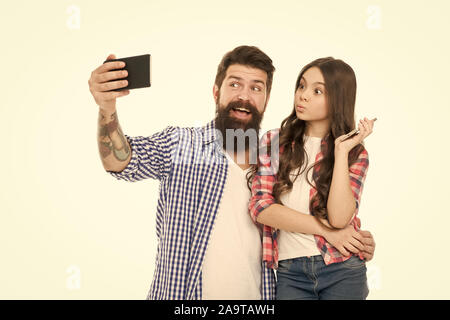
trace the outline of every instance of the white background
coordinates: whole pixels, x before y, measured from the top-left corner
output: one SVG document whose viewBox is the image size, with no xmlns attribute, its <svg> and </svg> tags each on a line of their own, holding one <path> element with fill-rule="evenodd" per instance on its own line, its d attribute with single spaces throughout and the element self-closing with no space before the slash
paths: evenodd
<svg viewBox="0 0 450 320">
<path fill-rule="evenodd" d="M 152 280 L 157 246 L 155 220 L 158 182 L 149 180 L 132 184 L 116 180 L 104 171 L 98 153 L 96 138 L 98 108 L 90 94 L 87 82 L 91 73 L 111 52 L 121 57 L 150 53 L 152 57 L 152 88 L 132 90 L 130 96 L 118 99 L 118 114 L 123 131 L 129 135 L 149 135 L 169 125 L 190 126 L 203 125 L 214 117 L 213 84 L 218 64 L 225 53 L 241 44 L 256 45 L 272 57 L 276 69 L 271 97 L 263 122 L 263 131 L 278 127 L 291 110 L 295 80 L 302 66 L 319 57 L 330 56 L 343 59 L 354 68 L 358 80 L 357 117 L 377 117 L 374 132 L 365 142 L 370 156 L 370 166 L 359 212 L 363 228 L 373 233 L 377 244 L 375 257 L 369 264 L 370 299 L 449 299 L 448 255 L 446 249 L 448 224 L 448 140 L 450 50 L 448 44 L 450 4 L 446 1 L 206 1 L 14 1 L 3 5 L 0 15 L 1 51 L 1 79 L 0 124 L 2 177 L 0 181 L 0 299 L 145 299 Z"/>
</svg>

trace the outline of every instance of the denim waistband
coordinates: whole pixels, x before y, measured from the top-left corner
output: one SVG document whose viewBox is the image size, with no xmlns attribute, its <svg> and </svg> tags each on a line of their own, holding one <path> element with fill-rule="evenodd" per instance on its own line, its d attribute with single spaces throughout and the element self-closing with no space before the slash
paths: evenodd
<svg viewBox="0 0 450 320">
<path fill-rule="evenodd" d="M 313 256 L 309 256 L 311 257 L 306 256 L 294 258 L 280 260 L 283 261 L 304 261 L 313 262 L 311 261 L 318 262 L 324 262 L 322 255 L 317 255 Z"/>
</svg>

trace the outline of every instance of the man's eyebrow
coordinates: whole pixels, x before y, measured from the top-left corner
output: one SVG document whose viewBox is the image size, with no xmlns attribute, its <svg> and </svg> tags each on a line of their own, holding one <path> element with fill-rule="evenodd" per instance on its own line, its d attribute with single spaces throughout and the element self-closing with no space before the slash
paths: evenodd
<svg viewBox="0 0 450 320">
<path fill-rule="evenodd" d="M 253 82 L 260 83 L 264 85 L 265 85 L 265 82 L 261 80 L 253 80 Z"/>
<path fill-rule="evenodd" d="M 315 84 L 319 84 L 325 86 L 325 83 L 321 82 L 314 82 L 313 85 Z M 306 79 L 302 76 L 301 80 L 302 80 L 307 83 Z"/>
<path fill-rule="evenodd" d="M 231 75 L 227 78 L 230 79 L 235 79 L 241 81 L 239 80 L 243 80 L 243 78 L 237 76 Z M 255 79 L 257 80 L 251 80 L 251 81 L 256 83 L 260 83 L 264 85 L 265 85 L 265 82 L 261 80 Z"/>
<path fill-rule="evenodd" d="M 244 80 L 243 79 L 237 76 L 230 75 L 230 77 L 229 75 L 227 79 Z"/>
</svg>

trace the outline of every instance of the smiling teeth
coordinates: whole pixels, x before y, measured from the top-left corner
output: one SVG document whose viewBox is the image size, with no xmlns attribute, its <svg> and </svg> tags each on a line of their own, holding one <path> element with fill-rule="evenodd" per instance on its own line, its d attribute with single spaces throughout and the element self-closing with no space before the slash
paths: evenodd
<svg viewBox="0 0 450 320">
<path fill-rule="evenodd" d="M 249 110 L 242 108 L 234 108 L 237 110 L 249 113 Z"/>
</svg>

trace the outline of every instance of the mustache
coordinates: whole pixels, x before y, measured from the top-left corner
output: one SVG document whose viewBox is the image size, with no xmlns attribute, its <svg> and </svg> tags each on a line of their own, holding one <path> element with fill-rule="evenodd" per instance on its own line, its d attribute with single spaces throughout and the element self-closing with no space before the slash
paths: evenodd
<svg viewBox="0 0 450 320">
<path fill-rule="evenodd" d="M 228 115 L 231 110 L 239 108 L 248 110 L 249 113 L 253 115 L 251 116 L 256 116 L 254 115 L 260 116 L 260 113 L 255 106 L 248 101 L 236 100 L 238 101 L 233 101 L 229 103 L 223 111 L 224 113 Z"/>
</svg>

